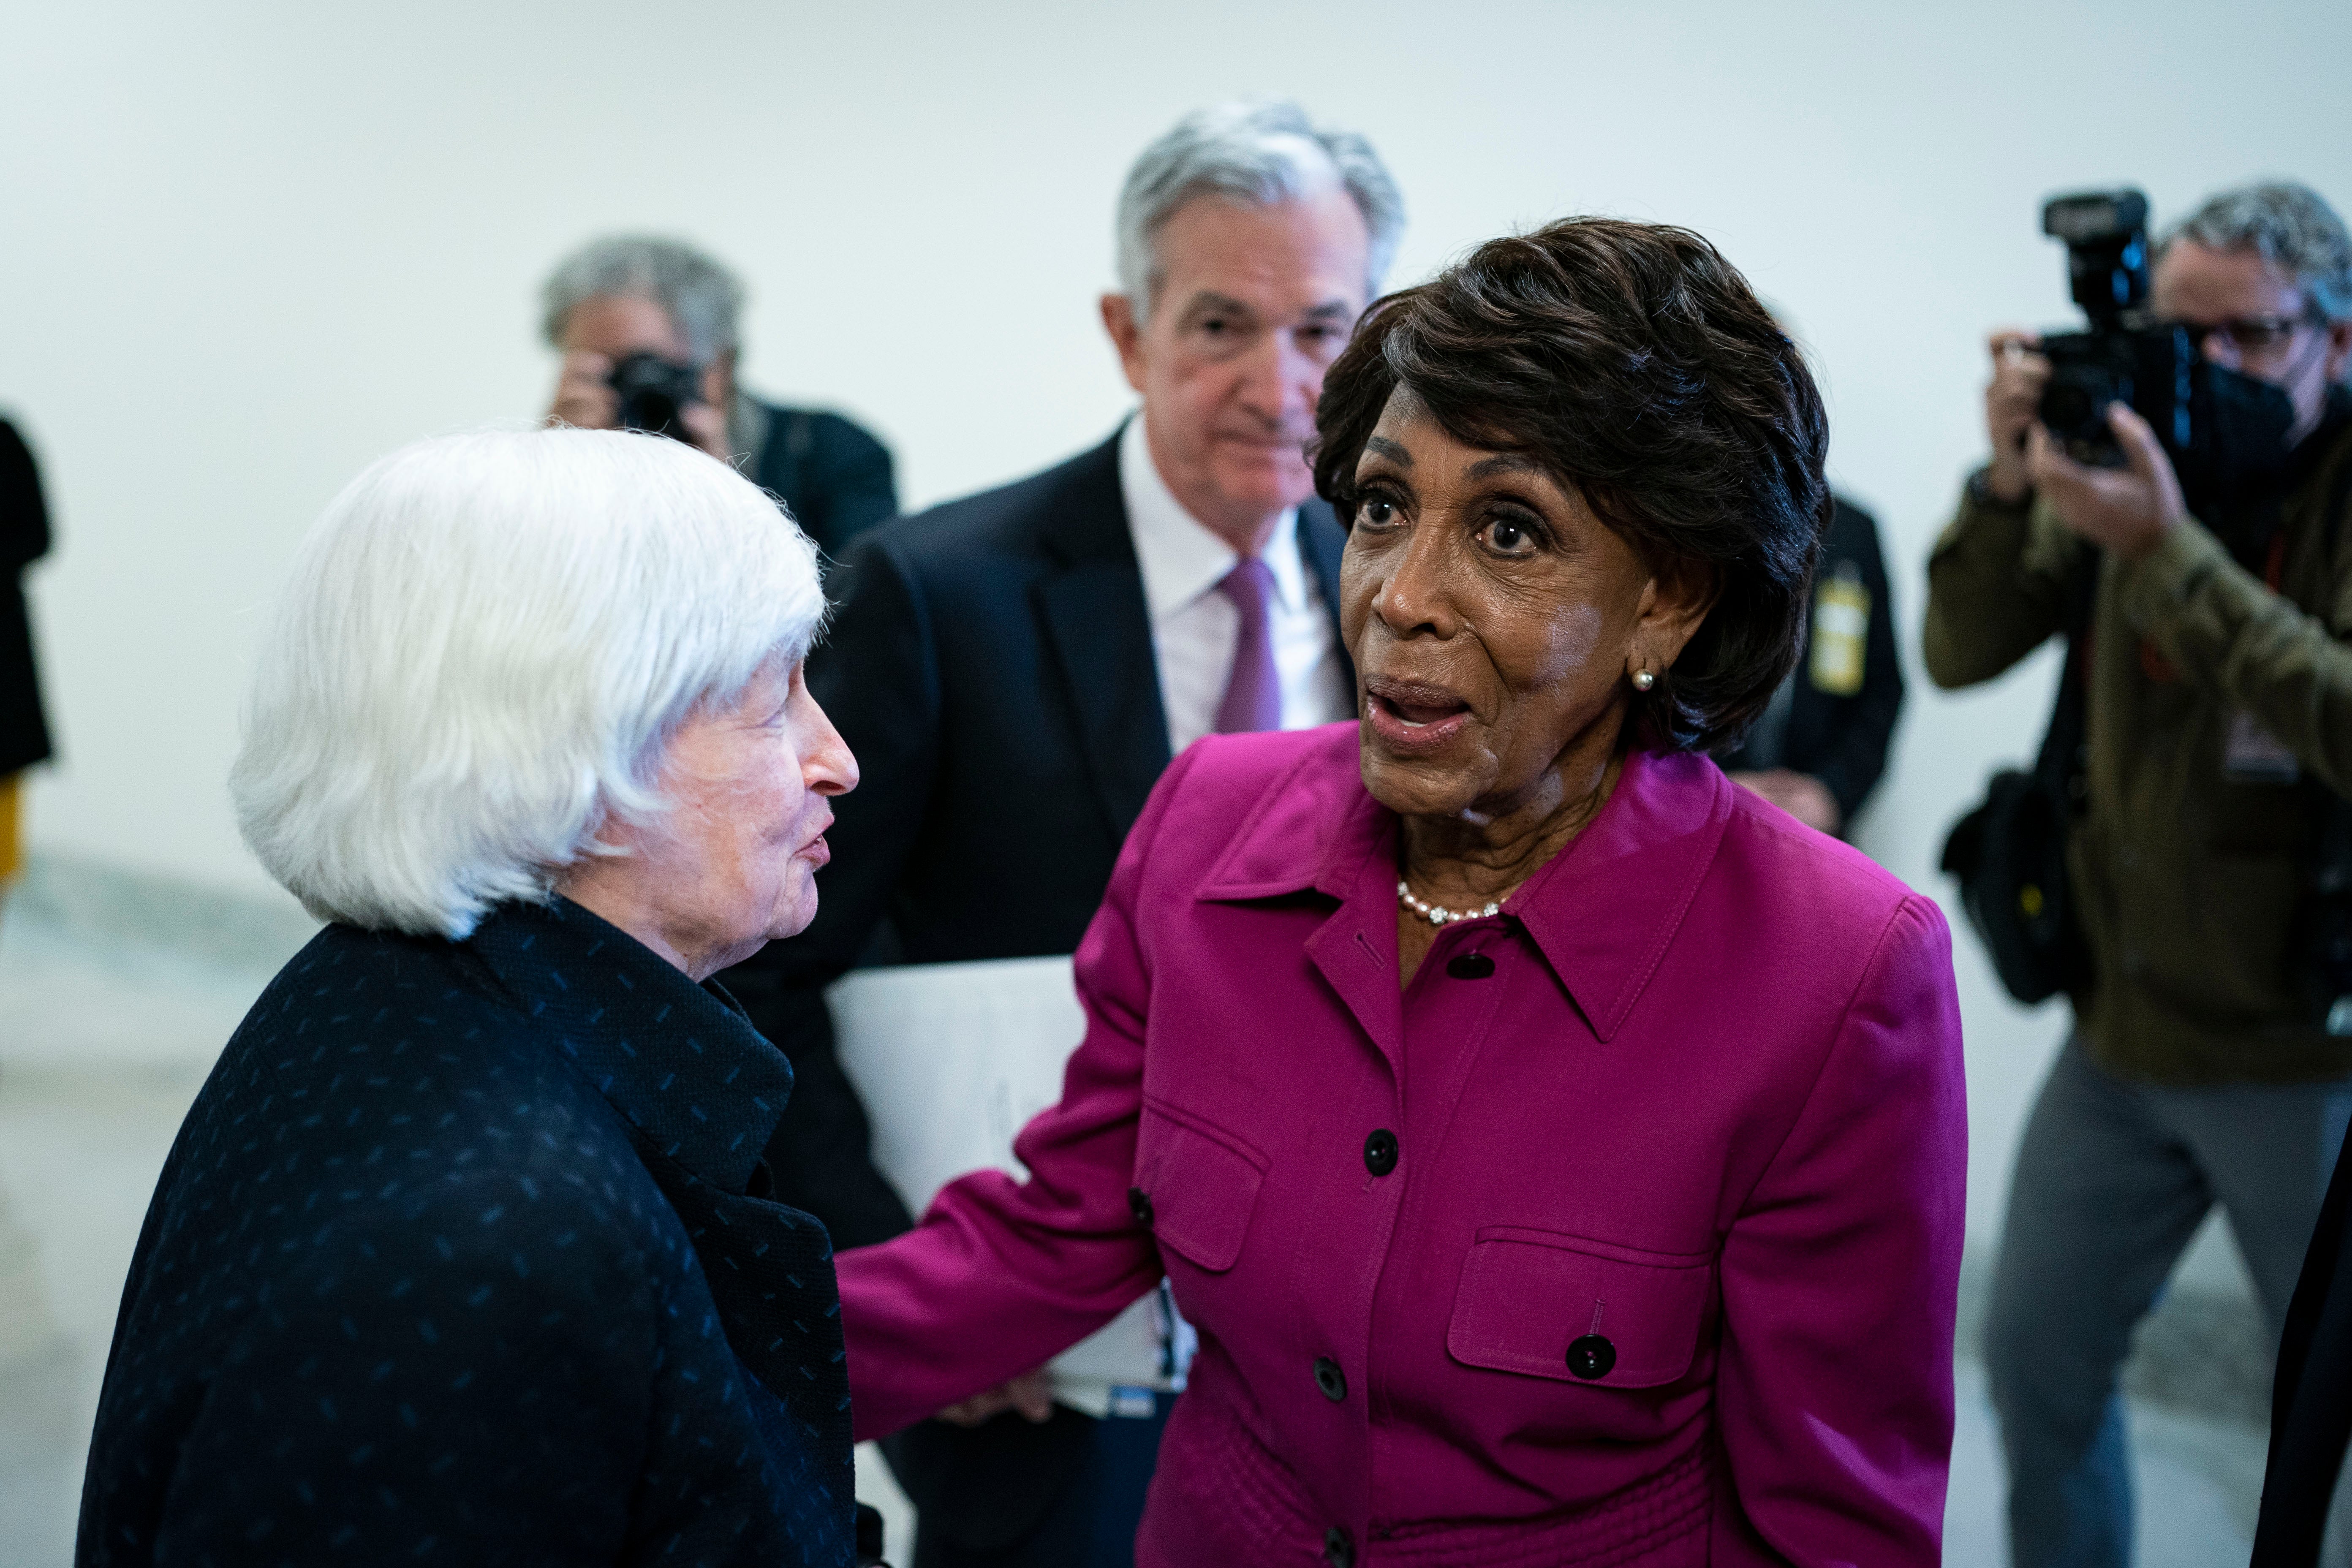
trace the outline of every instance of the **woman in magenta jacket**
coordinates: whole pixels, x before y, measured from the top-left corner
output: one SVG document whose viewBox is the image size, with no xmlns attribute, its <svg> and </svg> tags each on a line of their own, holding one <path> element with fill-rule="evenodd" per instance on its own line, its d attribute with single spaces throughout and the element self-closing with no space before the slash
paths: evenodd
<svg viewBox="0 0 2352 1568">
<path fill-rule="evenodd" d="M 839 1260 L 856 1421 L 861 1436 L 887 1433 L 1047 1359 L 1167 1275 L 1202 1346 L 1167 1434 L 1137 1548 L 1142 1564 L 1936 1563 L 1952 1419 L 1951 1339 L 1962 1226 L 1965 1137 L 1960 1037 L 1946 928 L 1936 909 L 1863 858 L 1730 784 L 1706 755 L 1760 710 L 1792 662 L 1827 499 L 1823 407 L 1800 356 L 1735 270 L 1698 237 L 1671 227 L 1580 218 L 1486 246 L 1433 281 L 1381 301 L 1328 375 L 1318 416 L 1317 484 L 1350 523 L 1340 608 L 1360 685 L 1361 722 L 1305 732 L 1212 737 L 1173 764 L 1133 831 L 1076 964 L 1090 1027 L 1054 1107 L 1016 1144 L 1030 1180 L 980 1173 L 948 1187 L 916 1232 Z"/>
</svg>

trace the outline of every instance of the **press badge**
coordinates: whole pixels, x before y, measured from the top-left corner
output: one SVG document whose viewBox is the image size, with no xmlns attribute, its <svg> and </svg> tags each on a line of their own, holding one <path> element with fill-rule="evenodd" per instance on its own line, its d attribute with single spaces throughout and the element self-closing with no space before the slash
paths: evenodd
<svg viewBox="0 0 2352 1568">
<path fill-rule="evenodd" d="M 2244 710 L 2233 710 L 2225 742 L 2223 775 L 2231 782 L 2289 784 L 2299 779 L 2299 763 L 2291 750 Z"/>
<path fill-rule="evenodd" d="M 1810 626 L 1811 650 L 1808 673 L 1813 687 L 1828 695 L 1852 698 L 1862 690 L 1872 596 L 1851 562 L 1841 563 L 1838 573 L 1819 586 Z"/>
</svg>

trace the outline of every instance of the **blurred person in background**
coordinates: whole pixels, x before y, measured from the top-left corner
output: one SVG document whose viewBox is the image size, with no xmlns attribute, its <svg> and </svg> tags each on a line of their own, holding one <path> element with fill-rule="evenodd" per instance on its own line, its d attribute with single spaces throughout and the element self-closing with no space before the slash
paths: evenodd
<svg viewBox="0 0 2352 1568">
<path fill-rule="evenodd" d="M 709 976 L 809 921 L 832 799 L 856 784 L 856 764 L 802 681 L 802 659 L 824 615 L 814 549 L 757 488 L 697 452 L 648 436 L 545 430 L 439 437 L 385 458 L 348 486 L 306 537 L 257 659 L 230 789 L 247 846 L 325 927 L 272 981 L 232 1037 L 173 1142 L 130 1267 L 89 1452 L 77 1559 L 86 1568 L 176 1563 L 851 1565 L 856 1549 L 849 1418 L 830 1243 L 815 1220 L 774 1200 L 760 1152 L 793 1087 L 790 1066 Z"/>
<path fill-rule="evenodd" d="M 26 569 L 47 554 L 51 545 L 50 526 L 37 469 L 27 446 L 11 423 L 0 418 L 0 903 L 22 868 L 24 787 L 26 770 L 52 756 L 52 744 L 41 700 L 28 607 L 22 581 Z"/>
<path fill-rule="evenodd" d="M 1952 1334 L 1965 1205 L 1965 1092 L 1948 934 L 1933 901 L 1728 782 L 1706 753 L 1762 708 L 1793 665 L 1826 506 L 1826 416 L 1805 363 L 1729 264 L 1697 235 L 1663 226 L 1576 218 L 1486 245 L 1432 281 L 1379 302 L 1329 374 L 1318 414 L 1317 488 L 1350 522 L 1339 595 L 1362 717 L 1304 733 L 1209 736 L 1170 766 L 1132 831 L 1076 962 L 1087 1029 L 1055 1105 L 1017 1140 L 1025 1182 L 987 1171 L 949 1184 L 913 1234 L 841 1258 L 844 1321 L 858 1430 L 885 1432 L 1071 1343 L 1167 1275 L 1201 1349 L 1169 1427 L 1136 1552 L 1147 1568 L 1229 1564 L 1932 1565 L 1938 1561 L 1953 1416 Z"/>
<path fill-rule="evenodd" d="M 2122 465 L 2093 468 L 2069 458 L 2036 416 L 2050 368 L 2031 333 L 1996 332 L 1985 407 L 1991 460 L 1974 474 L 1930 561 L 1924 655 L 1931 678 L 1948 689 L 1994 679 L 2063 628 L 2071 603 L 2090 597 L 2084 798 L 2068 836 L 2068 868 L 2089 968 L 2071 988 L 2076 1026 L 2039 1095 L 2021 1143 L 1986 1332 L 1986 1357 L 2010 1470 L 2010 1538 L 2019 1568 L 2121 1568 L 2131 1560 L 2132 1507 L 2117 1372 L 2137 1323 L 2211 1206 L 2226 1212 L 2273 1335 L 2279 1332 L 2352 1105 L 2352 1039 L 2313 1014 L 2295 984 L 2295 932 L 2322 817 L 2352 785 L 2352 244 L 2337 214 L 2307 187 L 2271 183 L 2221 193 L 2171 231 L 2157 252 L 2150 300 L 2156 318 L 2186 326 L 2216 372 L 2250 378 L 2268 418 L 2238 420 L 2230 461 L 2277 479 L 2188 509 L 2176 467 L 2146 422 L 2119 403 L 2107 411 Z"/>
<path fill-rule="evenodd" d="M 1106 441 L 1048 471 L 873 531 L 845 555 L 848 592 L 810 681 L 862 761 L 866 784 L 842 803 L 823 914 L 807 933 L 729 974 L 753 1017 L 792 1056 L 803 1085 L 770 1152 L 782 1195 L 822 1217 L 844 1247 L 880 1241 L 908 1227 L 905 1205 L 870 1163 L 868 1122 L 836 1059 L 822 988 L 877 950 L 917 964 L 1072 953 L 1100 901 L 1121 843 L 1170 760 L 1209 732 L 1306 728 L 1352 716 L 1355 687 L 1337 622 L 1343 528 L 1314 492 L 1305 453 L 1323 379 L 1394 255 L 1403 218 L 1394 183 L 1362 137 L 1318 126 L 1293 104 L 1230 104 L 1192 115 L 1144 151 L 1129 174 L 1116 214 L 1118 289 L 1100 300 L 1102 321 L 1141 408 Z M 890 1446 L 893 1466 L 919 1509 L 918 1568 L 1126 1563 L 1170 1397 L 1102 1419 L 1050 1402 L 1042 1378 L 954 1413 L 971 1427 L 927 1422 Z"/>
<path fill-rule="evenodd" d="M 1832 512 L 1815 572 L 1801 659 L 1738 744 L 1717 759 L 1732 778 L 1817 830 L 1843 837 L 1882 776 L 1905 693 L 1877 523 L 1870 513 L 1841 498 L 1832 498 Z"/>
<path fill-rule="evenodd" d="M 663 430 L 738 467 L 754 483 L 780 498 L 799 525 L 827 555 L 837 555 L 854 537 L 898 510 L 892 458 L 879 439 L 839 414 L 772 405 L 743 391 L 737 379 L 741 349 L 738 325 L 745 291 L 734 274 L 710 258 L 674 239 L 625 235 L 594 240 L 562 261 L 542 289 L 542 329 L 547 342 L 563 355 L 550 417 L 581 428 L 613 429 L 626 424 Z"/>
</svg>

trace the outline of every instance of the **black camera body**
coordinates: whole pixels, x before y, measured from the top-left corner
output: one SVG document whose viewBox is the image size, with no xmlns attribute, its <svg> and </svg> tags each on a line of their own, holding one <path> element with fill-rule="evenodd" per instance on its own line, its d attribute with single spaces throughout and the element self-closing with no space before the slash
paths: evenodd
<svg viewBox="0 0 2352 1568">
<path fill-rule="evenodd" d="M 2106 423 L 2107 405 L 2120 402 L 2143 416 L 2178 461 L 2197 446 L 2202 358 L 2185 329 L 2150 321 L 2146 307 L 2149 279 L 2147 198 L 2140 191 L 2128 189 L 2059 196 L 2044 205 L 2042 231 L 2067 245 L 2072 296 L 2091 321 L 2089 331 L 2045 335 L 2040 347 L 2053 367 L 2037 410 L 2042 422 L 2077 460 L 2113 464 L 2121 457 Z"/>
<path fill-rule="evenodd" d="M 2119 456 L 2105 411 L 2118 401 L 2146 418 L 2168 448 L 2177 454 L 2192 449 L 2195 441 L 2196 366 L 2201 362 L 2186 331 L 2177 327 L 2121 328 L 2055 334 L 2043 338 L 2041 350 L 2051 362 L 2051 375 L 2040 401 L 2038 416 L 2070 455 L 2081 461 L 2114 464 Z"/>
<path fill-rule="evenodd" d="M 650 352 L 627 355 L 615 363 L 608 380 L 617 399 L 620 427 L 654 432 L 687 442 L 691 439 L 679 419 L 680 410 L 702 399 L 702 366 L 670 361 Z"/>
</svg>

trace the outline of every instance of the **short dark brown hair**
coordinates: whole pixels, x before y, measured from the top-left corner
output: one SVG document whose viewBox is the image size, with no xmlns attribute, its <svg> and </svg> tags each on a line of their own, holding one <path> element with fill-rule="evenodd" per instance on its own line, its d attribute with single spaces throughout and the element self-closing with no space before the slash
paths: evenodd
<svg viewBox="0 0 2352 1568">
<path fill-rule="evenodd" d="M 1453 438 L 1481 448 L 1526 454 L 1570 486 L 1654 567 L 1675 560 L 1706 563 L 1720 580 L 1721 595 L 1676 664 L 1635 700 L 1636 733 L 1671 749 L 1716 749 L 1732 741 L 1764 707 L 1798 657 L 1808 587 L 1831 507 L 1823 469 L 1828 430 L 1822 401 L 1800 353 L 1740 275 L 1705 238 L 1679 227 L 1582 216 L 1486 244 L 1429 282 L 1379 300 L 1324 380 L 1313 458 L 1318 491 L 1351 521 L 1358 458 L 1393 392 L 1405 386 Z"/>
</svg>

